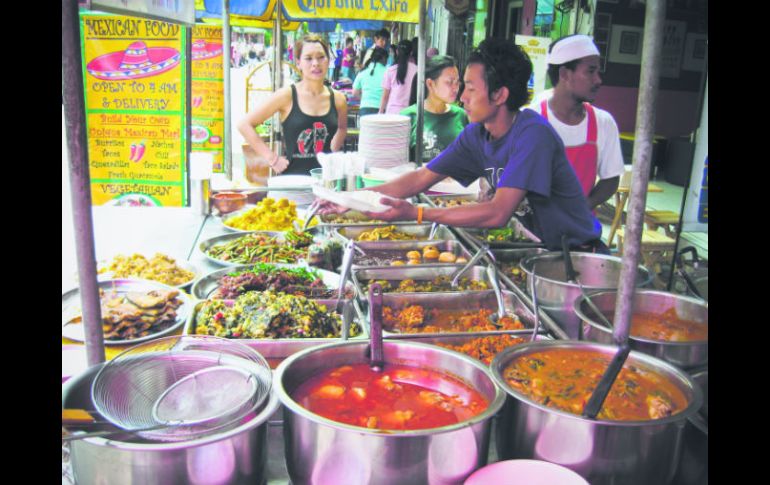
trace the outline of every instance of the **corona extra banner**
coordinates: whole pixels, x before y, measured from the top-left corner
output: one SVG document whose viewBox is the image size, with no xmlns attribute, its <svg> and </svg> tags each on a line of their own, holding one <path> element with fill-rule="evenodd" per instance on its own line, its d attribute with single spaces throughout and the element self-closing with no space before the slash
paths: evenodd
<svg viewBox="0 0 770 485">
<path fill-rule="evenodd" d="M 419 23 L 419 0 L 285 0 L 282 5 L 291 19 L 336 19 L 375 20 L 413 23 Z"/>
<path fill-rule="evenodd" d="M 222 27 L 199 26 L 193 27 L 192 42 L 192 96 L 191 105 L 192 115 L 191 138 L 193 151 L 206 151 L 212 153 L 214 162 L 213 171 L 220 173 L 224 172 L 224 108 L 223 55 L 229 55 L 229 49 L 223 49 L 222 40 Z"/>
<path fill-rule="evenodd" d="M 81 12 L 81 37 L 88 145 L 92 198 L 94 205 L 159 206 L 185 206 L 186 202 L 185 57 L 185 36 L 183 27 L 177 24 L 124 16 L 93 14 Z"/>
</svg>

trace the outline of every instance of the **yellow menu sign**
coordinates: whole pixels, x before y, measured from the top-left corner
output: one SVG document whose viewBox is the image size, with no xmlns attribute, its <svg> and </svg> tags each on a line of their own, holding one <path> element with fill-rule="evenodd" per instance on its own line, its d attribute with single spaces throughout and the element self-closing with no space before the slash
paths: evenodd
<svg viewBox="0 0 770 485">
<path fill-rule="evenodd" d="M 225 51 L 222 44 L 222 28 L 213 26 L 199 26 L 193 27 L 192 40 L 192 108 L 191 142 L 193 151 L 208 151 L 214 155 L 213 172 L 224 172 L 224 95 L 223 72 L 223 55 L 229 55 L 229 50 Z"/>
<path fill-rule="evenodd" d="M 187 197 L 186 181 L 185 84 L 185 34 L 181 26 L 166 22 L 123 16 L 83 13 L 81 17 L 81 36 L 92 198 L 94 205 L 108 204 L 136 206 L 185 206 Z"/>
</svg>

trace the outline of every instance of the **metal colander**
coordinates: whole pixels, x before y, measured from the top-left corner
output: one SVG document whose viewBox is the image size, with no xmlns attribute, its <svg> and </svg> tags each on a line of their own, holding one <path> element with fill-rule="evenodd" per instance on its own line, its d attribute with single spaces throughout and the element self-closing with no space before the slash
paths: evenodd
<svg viewBox="0 0 770 485">
<path fill-rule="evenodd" d="M 184 335 L 153 340 L 128 349 L 106 364 L 95 377 L 92 389 L 92 401 L 97 411 L 106 419 L 121 428 L 151 439 L 174 441 L 194 439 L 237 425 L 244 417 L 260 408 L 270 393 L 272 374 L 268 363 L 258 352 L 238 342 L 217 337 L 197 335 Z"/>
</svg>

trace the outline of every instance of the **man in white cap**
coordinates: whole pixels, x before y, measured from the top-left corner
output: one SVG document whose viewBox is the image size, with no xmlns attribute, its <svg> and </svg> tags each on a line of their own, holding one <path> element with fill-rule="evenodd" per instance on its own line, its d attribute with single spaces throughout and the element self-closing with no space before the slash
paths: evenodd
<svg viewBox="0 0 770 485">
<path fill-rule="evenodd" d="M 563 141 L 568 159 L 578 177 L 580 184 L 592 210 L 610 198 L 618 188 L 620 176 L 625 172 L 617 125 L 611 114 L 591 105 L 601 84 L 599 73 L 600 53 L 591 38 L 585 35 L 571 35 L 560 39 L 551 45 L 547 59 L 549 77 L 553 86 L 553 93 L 545 99 L 541 97 L 530 105 L 530 109 L 539 113 L 549 121 Z"/>
</svg>

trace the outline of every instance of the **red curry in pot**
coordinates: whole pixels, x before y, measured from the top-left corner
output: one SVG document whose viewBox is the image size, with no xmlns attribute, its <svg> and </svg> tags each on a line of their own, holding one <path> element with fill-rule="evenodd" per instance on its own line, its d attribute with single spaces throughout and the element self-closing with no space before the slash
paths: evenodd
<svg viewBox="0 0 770 485">
<path fill-rule="evenodd" d="M 457 378 L 432 370 L 388 363 L 381 373 L 373 371 L 367 363 L 344 366 L 324 371 L 301 384 L 292 394 L 293 399 L 311 412 L 341 423 L 373 429 L 396 430 L 408 430 L 427 429 L 452 425 L 469 419 L 483 412 L 488 406 L 488 401 L 477 391 Z"/>
</svg>

